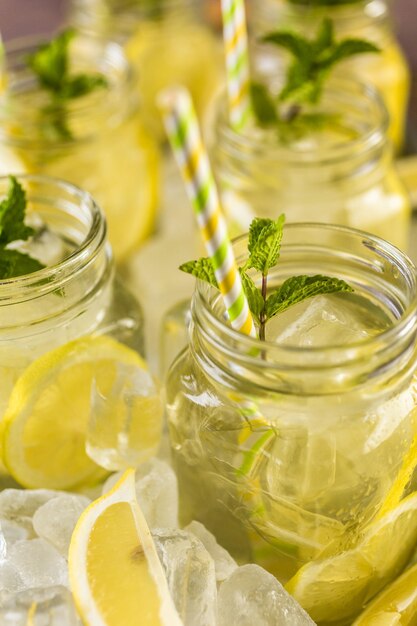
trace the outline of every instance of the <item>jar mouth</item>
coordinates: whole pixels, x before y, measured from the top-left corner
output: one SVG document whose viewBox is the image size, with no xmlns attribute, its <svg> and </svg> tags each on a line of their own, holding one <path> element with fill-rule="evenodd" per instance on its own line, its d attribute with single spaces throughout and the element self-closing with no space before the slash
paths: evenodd
<svg viewBox="0 0 417 626">
<path fill-rule="evenodd" d="M 250 163 L 256 154 L 263 159 L 290 165 L 331 164 L 352 160 L 352 156 L 360 157 L 361 162 L 369 161 L 369 156 L 386 145 L 387 141 L 386 137 L 389 121 L 387 109 L 381 97 L 374 87 L 354 80 L 334 78 L 329 81 L 320 104 L 314 107 L 315 111 L 319 110 L 337 114 L 341 111 L 346 111 L 346 122 L 357 128 L 356 137 L 346 136 L 345 140 L 340 140 L 326 144 L 300 142 L 290 145 L 282 143 L 273 130 L 250 127 L 245 131 L 236 132 L 229 124 L 226 91 L 219 95 L 216 125 L 218 143 L 238 161 Z M 282 77 L 267 80 L 273 93 L 278 92 Z"/>
<path fill-rule="evenodd" d="M 44 112 L 52 100 L 48 91 L 39 86 L 36 77 L 27 65 L 27 58 L 41 46 L 50 40 L 51 36 L 39 35 L 14 39 L 7 43 L 5 49 L 8 79 L 7 88 L 0 97 L 0 138 L 12 145 L 25 147 L 29 144 L 43 140 L 57 146 L 93 136 L 102 131 L 104 125 L 110 128 L 120 123 L 137 104 L 132 95 L 136 92 L 134 71 L 127 59 L 121 45 L 96 36 L 90 38 L 78 33 L 70 43 L 69 54 L 72 73 L 99 73 L 107 80 L 107 86 L 96 90 L 88 95 L 65 102 L 65 119 L 76 127 L 74 137 L 66 138 L 56 137 L 49 139 L 39 134 L 40 120 L 39 116 L 43 107 L 44 120 L 48 121 L 54 113 Z"/>
<path fill-rule="evenodd" d="M 0 279 L 0 301 L 3 303 L 21 296 L 26 300 L 34 296 L 38 297 L 58 289 L 67 281 L 88 265 L 94 263 L 97 257 L 102 254 L 106 247 L 106 222 L 102 210 L 89 193 L 68 182 L 42 175 L 20 175 L 16 177 L 26 191 L 27 203 L 35 213 L 42 217 L 42 208 L 55 211 L 58 221 L 65 227 L 68 222 L 71 226 L 74 237 L 78 237 L 80 241 L 74 244 L 74 249 L 59 262 L 52 264 L 32 273 L 10 278 Z M 9 176 L 0 176 L 0 195 L 6 195 L 9 184 Z M 110 255 L 110 249 L 107 247 L 107 254 Z"/>
<path fill-rule="evenodd" d="M 388 242 L 365 232 L 341 226 L 316 223 L 290 223 L 285 226 L 280 258 L 277 267 L 285 267 L 291 261 L 299 270 L 288 274 L 325 274 L 344 279 L 357 290 L 370 294 L 391 313 L 392 323 L 378 334 L 348 344 L 315 346 L 284 345 L 249 337 L 233 329 L 224 318 L 224 308 L 218 304 L 221 299 L 218 291 L 203 281 L 197 281 L 193 302 L 193 318 L 199 333 L 209 345 L 219 349 L 241 366 L 256 367 L 265 370 L 273 368 L 288 370 L 324 370 L 351 364 L 365 359 L 370 363 L 393 350 L 403 351 L 407 345 L 414 344 L 417 331 L 417 269 L 407 255 Z M 247 256 L 247 236 L 243 235 L 233 241 L 237 263 L 241 265 Z M 301 252 L 311 260 L 302 268 L 297 259 Z"/>
</svg>

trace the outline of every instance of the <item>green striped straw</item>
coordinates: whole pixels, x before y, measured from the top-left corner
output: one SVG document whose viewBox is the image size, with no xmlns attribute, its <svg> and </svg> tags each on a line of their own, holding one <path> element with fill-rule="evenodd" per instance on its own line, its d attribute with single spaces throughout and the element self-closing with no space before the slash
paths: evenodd
<svg viewBox="0 0 417 626">
<path fill-rule="evenodd" d="M 251 113 L 250 88 L 250 79 L 248 45 L 244 0 L 221 0 L 223 25 L 223 35 L 225 50 L 227 77 L 227 86 L 229 105 L 230 124 L 234 130 L 239 131 L 244 127 Z"/>
<path fill-rule="evenodd" d="M 189 92 L 185 88 L 173 87 L 163 90 L 158 99 L 158 104 L 162 112 L 168 137 L 185 183 L 187 192 L 193 206 L 199 228 L 205 244 L 207 252 L 213 263 L 215 274 L 231 324 L 234 329 L 251 336 L 256 336 L 256 330 L 244 291 L 219 201 L 217 190 L 207 154 L 202 140 L 197 118 Z"/>
</svg>

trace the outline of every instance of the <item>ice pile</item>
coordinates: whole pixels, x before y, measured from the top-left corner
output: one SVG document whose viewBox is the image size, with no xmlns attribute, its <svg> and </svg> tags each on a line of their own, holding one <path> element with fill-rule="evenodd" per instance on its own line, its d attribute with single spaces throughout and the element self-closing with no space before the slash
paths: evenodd
<svg viewBox="0 0 417 626">
<path fill-rule="evenodd" d="M 274 577 L 256 565 L 238 566 L 228 552 L 218 544 L 215 538 L 201 523 L 194 521 L 182 530 L 178 526 L 178 493 L 175 473 L 167 463 L 157 458 L 152 458 L 138 469 L 136 475 L 137 498 L 151 529 L 175 604 L 185 626 L 311 626 L 315 624 Z M 86 496 L 44 490 L 28 491 L 8 489 L 0 493 L 0 625 L 5 626 L 27 626 L 29 612 L 36 601 L 36 611 L 32 623 L 36 626 L 80 626 L 68 586 L 67 554 L 72 532 L 78 518 L 90 501 Z M 109 490 L 119 478 L 119 473 L 110 477 L 103 487 L 103 493 Z"/>
<path fill-rule="evenodd" d="M 79 516 L 91 500 L 84 496 L 46 490 L 29 490 L 7 489 L 0 493 L 0 623 L 5 626 L 26 626 L 28 622 L 29 610 L 34 626 L 78 626 L 80 622 L 76 614 L 69 589 L 68 576 L 67 556 L 71 535 Z"/>
</svg>

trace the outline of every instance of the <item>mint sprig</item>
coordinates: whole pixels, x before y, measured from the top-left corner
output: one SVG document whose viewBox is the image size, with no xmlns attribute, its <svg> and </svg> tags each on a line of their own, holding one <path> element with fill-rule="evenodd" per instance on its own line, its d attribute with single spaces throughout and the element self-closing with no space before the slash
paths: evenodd
<svg viewBox="0 0 417 626">
<path fill-rule="evenodd" d="M 102 74 L 96 73 L 89 74 L 81 73 L 72 74 L 70 69 L 69 46 L 76 34 L 73 29 L 67 29 L 49 42 L 41 45 L 38 50 L 27 58 L 27 65 L 34 73 L 40 86 L 50 93 L 51 103 L 41 111 L 41 127 L 48 139 L 62 139 L 67 140 L 73 138 L 69 126 L 66 106 L 68 102 L 85 96 L 99 88 L 104 88 L 108 86 L 108 82 Z"/>
<path fill-rule="evenodd" d="M 190 261 L 181 265 L 179 269 L 184 272 L 191 274 L 209 283 L 214 287 L 219 288 L 215 274 L 213 264 L 209 258 L 201 258 L 194 261 Z"/>
<path fill-rule="evenodd" d="M 26 211 L 26 195 L 24 190 L 15 177 L 9 176 L 10 183 L 7 196 L 0 203 L 0 279 L 4 279 L 11 278 L 41 270 L 45 266 L 35 259 L 15 249 L 9 249 L 8 246 L 17 241 L 24 241 L 36 233 L 31 227 L 26 226 L 24 222 Z"/>
<path fill-rule="evenodd" d="M 304 112 L 304 106 L 309 105 L 317 105 L 322 96 L 326 81 L 334 67 L 342 61 L 353 56 L 366 53 L 377 53 L 381 50 L 372 43 L 363 39 L 349 38 L 338 41 L 336 40 L 332 21 L 326 17 L 321 23 L 315 36 L 309 39 L 291 30 L 280 30 L 272 32 L 261 38 L 263 42 L 272 44 L 284 49 L 291 54 L 292 60 L 288 67 L 284 84 L 277 97 L 272 95 L 266 86 L 258 82 L 252 82 L 251 87 L 252 108 L 258 123 L 261 127 L 276 127 L 281 137 L 284 141 L 291 137 L 298 138 L 309 129 L 320 130 L 330 126 L 334 127 L 341 126 L 338 117 L 332 114 Z"/>
<path fill-rule="evenodd" d="M 353 288 L 343 280 L 333 277 L 322 275 L 300 275 L 291 277 L 285 280 L 279 287 L 268 293 L 268 275 L 270 270 L 277 265 L 279 260 L 284 228 L 285 216 L 281 215 L 277 220 L 273 220 L 265 218 L 254 218 L 250 226 L 248 241 L 248 258 L 244 266 L 239 268 L 244 291 L 248 301 L 249 308 L 258 327 L 259 339 L 265 341 L 265 330 L 266 324 L 272 317 L 305 300 L 315 296 L 340 292 L 352 292 Z M 191 261 L 180 266 L 181 270 L 194 276 L 218 288 L 213 265 L 210 258 L 202 258 L 197 261 Z M 251 269 L 255 269 L 261 273 L 261 288 L 257 287 L 253 279 L 247 272 Z"/>
</svg>

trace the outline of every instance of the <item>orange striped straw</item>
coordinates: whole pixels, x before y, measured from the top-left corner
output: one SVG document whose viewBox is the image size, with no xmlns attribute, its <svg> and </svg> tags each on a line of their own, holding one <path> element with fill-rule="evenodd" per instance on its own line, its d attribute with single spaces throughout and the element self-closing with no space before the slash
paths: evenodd
<svg viewBox="0 0 417 626">
<path fill-rule="evenodd" d="M 216 277 L 232 327 L 240 332 L 256 337 L 256 330 L 244 291 L 219 201 L 217 190 L 207 154 L 202 140 L 197 118 L 189 92 L 182 87 L 172 87 L 163 91 L 158 98 L 158 104 L 162 112 L 168 137 L 185 183 L 187 192 L 193 206 L 199 228 L 205 244 L 207 252 L 212 261 Z"/>
<path fill-rule="evenodd" d="M 229 103 L 230 125 L 237 131 L 241 130 L 245 125 L 251 113 L 250 90 L 250 79 L 248 45 L 244 0 L 221 0 L 223 27 L 223 34 L 225 50 L 227 77 L 227 87 Z"/>
</svg>

